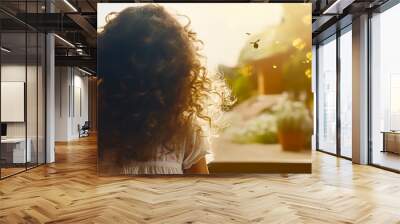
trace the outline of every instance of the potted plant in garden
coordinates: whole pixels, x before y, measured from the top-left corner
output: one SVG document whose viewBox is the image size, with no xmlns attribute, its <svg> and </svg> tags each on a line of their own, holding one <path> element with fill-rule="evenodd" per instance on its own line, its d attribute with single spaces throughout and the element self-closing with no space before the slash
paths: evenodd
<svg viewBox="0 0 400 224">
<path fill-rule="evenodd" d="M 241 144 L 249 144 L 253 143 L 268 144 L 275 144 L 278 142 L 277 135 L 276 119 L 275 116 L 269 113 L 264 113 L 248 121 L 247 120 L 243 126 L 243 124 L 234 126 L 226 130 L 227 135 L 233 142 Z"/>
<path fill-rule="evenodd" d="M 290 100 L 286 98 L 277 106 L 276 111 L 277 124 L 278 134 L 278 138 L 283 150 L 297 151 L 300 150 L 307 149 L 311 147 L 311 134 L 313 126 L 312 119 L 308 110 L 304 102 L 300 101 L 296 101 Z"/>
</svg>

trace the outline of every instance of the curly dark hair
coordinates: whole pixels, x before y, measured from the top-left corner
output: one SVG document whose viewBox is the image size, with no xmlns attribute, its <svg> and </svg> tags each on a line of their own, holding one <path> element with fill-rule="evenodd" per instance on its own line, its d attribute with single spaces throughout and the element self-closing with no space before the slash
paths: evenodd
<svg viewBox="0 0 400 224">
<path fill-rule="evenodd" d="M 101 110 L 100 118 L 99 147 L 109 151 L 108 156 L 112 156 L 118 163 L 123 163 L 130 161 L 146 161 L 153 157 L 156 149 L 161 145 L 172 151 L 181 148 L 182 142 L 189 139 L 193 132 L 201 132 L 201 127 L 194 122 L 199 119 L 210 123 L 211 119 L 207 113 L 206 102 L 212 90 L 211 81 L 207 74 L 206 68 L 201 63 L 201 56 L 198 52 L 202 43 L 197 39 L 196 34 L 189 29 L 189 25 L 183 26 L 161 6 L 151 4 L 146 6 L 131 7 L 111 16 L 115 17 L 108 21 L 98 36 L 98 71 L 101 82 Z"/>
</svg>

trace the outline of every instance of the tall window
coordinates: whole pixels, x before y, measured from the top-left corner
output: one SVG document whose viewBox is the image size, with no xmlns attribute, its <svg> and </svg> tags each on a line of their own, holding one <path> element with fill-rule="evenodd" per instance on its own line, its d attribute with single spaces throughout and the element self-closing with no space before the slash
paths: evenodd
<svg viewBox="0 0 400 224">
<path fill-rule="evenodd" d="M 400 105 L 399 101 L 400 91 L 400 67 L 399 58 L 400 46 L 399 42 L 400 38 L 400 34 L 397 29 L 400 18 L 400 5 L 397 5 L 384 12 L 373 16 L 371 20 L 372 28 L 372 49 L 371 60 L 372 58 L 371 91 L 371 117 L 372 157 L 372 163 L 378 165 L 393 169 L 400 170 Z"/>
<path fill-rule="evenodd" d="M 340 38 L 340 151 L 341 155 L 350 158 L 352 157 L 352 38 L 351 25 L 342 31 Z"/>
<path fill-rule="evenodd" d="M 318 122 L 318 149 L 332 153 L 336 153 L 336 73 L 336 37 L 334 36 L 323 43 L 319 45 L 318 52 Z"/>
</svg>

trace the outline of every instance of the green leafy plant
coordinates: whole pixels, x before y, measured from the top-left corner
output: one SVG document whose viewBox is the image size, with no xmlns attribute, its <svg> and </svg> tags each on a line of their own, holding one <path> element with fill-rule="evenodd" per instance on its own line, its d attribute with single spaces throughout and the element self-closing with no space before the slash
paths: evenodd
<svg viewBox="0 0 400 224">
<path fill-rule="evenodd" d="M 307 94 L 307 98 L 311 96 L 311 59 L 310 52 L 307 53 L 303 51 L 297 51 L 291 55 L 291 56 L 284 66 L 283 71 L 284 87 L 286 91 L 291 92 L 297 99 L 300 94 L 305 93 Z"/>
<path fill-rule="evenodd" d="M 296 132 L 308 134 L 312 133 L 313 126 L 313 122 L 309 112 L 304 102 L 291 100 L 287 97 L 284 97 L 278 105 L 274 109 L 276 113 L 277 129 L 281 132 Z"/>
<path fill-rule="evenodd" d="M 228 136 L 235 142 L 243 144 L 252 143 L 273 144 L 278 142 L 277 136 L 277 132 L 276 119 L 274 115 L 268 113 L 264 113 L 250 120 L 239 126 L 230 127 L 227 131 Z"/>
<path fill-rule="evenodd" d="M 224 66 L 220 66 L 219 69 L 224 75 L 226 79 L 229 86 L 231 87 L 233 96 L 236 98 L 236 102 L 237 104 L 244 101 L 248 99 L 255 94 L 256 94 L 257 89 L 256 88 L 256 83 L 252 74 L 253 72 L 249 66 L 246 66 L 234 68 L 229 68 Z"/>
</svg>

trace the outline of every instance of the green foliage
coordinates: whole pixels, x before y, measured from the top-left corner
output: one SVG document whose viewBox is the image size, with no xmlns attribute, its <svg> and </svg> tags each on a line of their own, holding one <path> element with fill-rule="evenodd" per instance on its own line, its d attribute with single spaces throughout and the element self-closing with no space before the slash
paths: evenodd
<svg viewBox="0 0 400 224">
<path fill-rule="evenodd" d="M 229 86 L 231 87 L 233 96 L 235 97 L 237 101 L 236 103 L 239 103 L 245 101 L 256 93 L 256 84 L 254 80 L 254 76 L 252 76 L 252 72 L 250 67 L 248 66 L 243 66 L 245 67 L 230 69 L 224 68 L 223 72 Z"/>
<path fill-rule="evenodd" d="M 276 113 L 277 129 L 281 132 L 296 132 L 311 133 L 313 128 L 313 122 L 309 112 L 304 102 L 300 101 L 296 101 L 290 100 L 286 98 L 279 103 L 275 108 Z"/>
<path fill-rule="evenodd" d="M 242 102 L 252 96 L 252 87 L 250 82 L 250 78 L 246 76 L 242 76 L 240 75 L 233 81 L 232 86 L 232 91 L 234 95 L 235 96 L 236 96 L 238 103 Z"/>
<path fill-rule="evenodd" d="M 266 109 L 256 117 L 226 129 L 225 134 L 234 142 L 244 144 L 252 143 L 275 144 L 278 142 L 277 132 L 293 132 L 298 133 L 311 134 L 313 127 L 313 122 L 309 111 L 306 106 L 304 101 L 292 100 L 288 94 L 284 94 L 277 103 L 277 104 L 271 108 Z"/>
<path fill-rule="evenodd" d="M 246 122 L 240 126 L 230 127 L 227 131 L 227 133 L 234 142 L 242 144 L 254 143 L 269 144 L 273 144 L 278 142 L 277 136 L 277 132 L 276 119 L 274 115 L 268 113 L 264 113 Z"/>
<path fill-rule="evenodd" d="M 288 62 L 284 65 L 283 70 L 283 77 L 285 85 L 285 90 L 293 93 L 298 96 L 301 92 L 306 92 L 308 96 L 311 91 L 311 60 L 307 56 L 307 52 L 301 51 L 297 51 L 289 58 Z"/>
</svg>

